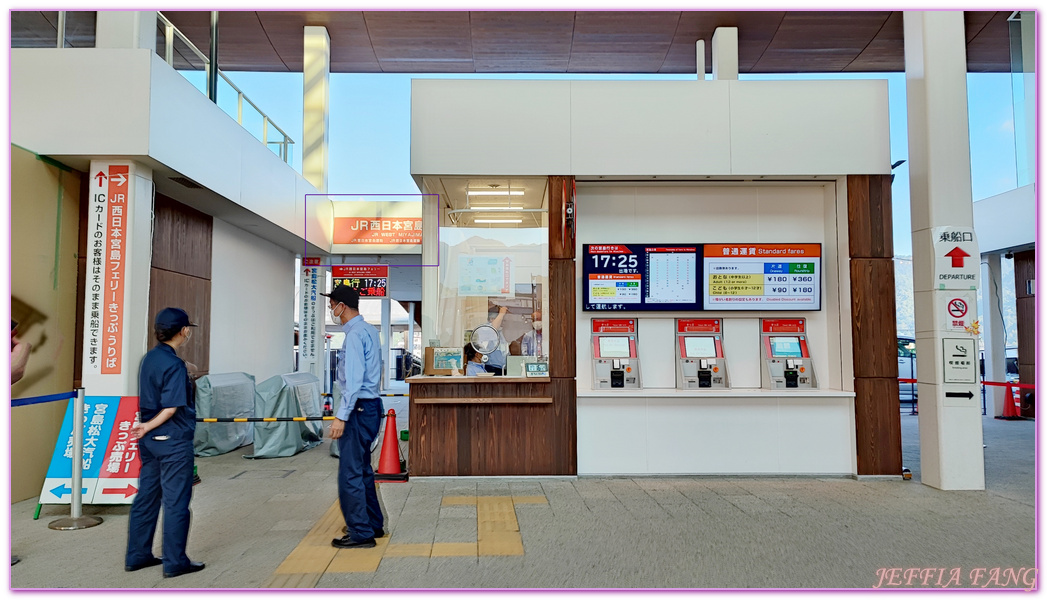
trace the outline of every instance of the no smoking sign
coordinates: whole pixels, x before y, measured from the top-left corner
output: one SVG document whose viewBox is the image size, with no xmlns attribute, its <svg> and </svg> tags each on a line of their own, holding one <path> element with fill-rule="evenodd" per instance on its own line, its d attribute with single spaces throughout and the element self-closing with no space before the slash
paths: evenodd
<svg viewBox="0 0 1047 600">
<path fill-rule="evenodd" d="M 954 332 L 967 332 L 977 318 L 976 301 L 976 292 L 961 292 L 953 291 L 945 292 L 939 291 L 942 310 L 941 314 L 942 328 L 947 331 Z"/>
</svg>

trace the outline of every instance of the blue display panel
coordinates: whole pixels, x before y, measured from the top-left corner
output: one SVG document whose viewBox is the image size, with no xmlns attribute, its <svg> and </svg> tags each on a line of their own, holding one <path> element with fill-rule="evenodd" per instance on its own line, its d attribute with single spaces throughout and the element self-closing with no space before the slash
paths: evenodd
<svg viewBox="0 0 1047 600">
<path fill-rule="evenodd" d="M 702 246 L 693 244 L 585 244 L 583 257 L 584 311 L 702 311 L 702 297 L 700 286 L 702 279 Z"/>
</svg>

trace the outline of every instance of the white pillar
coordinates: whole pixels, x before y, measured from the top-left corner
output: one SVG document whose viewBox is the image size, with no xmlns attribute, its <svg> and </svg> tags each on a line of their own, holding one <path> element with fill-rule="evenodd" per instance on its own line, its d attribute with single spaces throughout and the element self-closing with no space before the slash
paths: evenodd
<svg viewBox="0 0 1047 600">
<path fill-rule="evenodd" d="M 734 27 L 720 27 L 715 29 L 712 39 L 712 80 L 738 80 L 738 29 Z"/>
<path fill-rule="evenodd" d="M 110 49 L 129 49 L 134 48 L 156 50 L 156 44 L 157 20 L 156 11 L 139 11 L 99 10 L 96 14 L 96 34 L 95 47 Z"/>
<path fill-rule="evenodd" d="M 303 103 L 303 142 L 302 147 L 303 177 L 322 193 L 327 193 L 328 167 L 329 84 L 330 72 L 330 38 L 326 28 L 321 26 L 305 26 L 304 31 L 304 51 L 303 64 L 304 80 Z"/>
<path fill-rule="evenodd" d="M 920 412 L 921 475 L 923 483 L 944 490 L 980 490 L 985 488 L 980 402 L 977 384 L 945 384 L 946 359 L 943 339 L 970 338 L 970 334 L 946 330 L 948 300 L 955 293 L 939 289 L 935 278 L 936 258 L 934 227 L 973 228 L 973 216 L 967 110 L 965 37 L 963 11 L 905 11 L 904 16 L 904 38 L 906 73 L 915 306 Z M 954 396 L 969 391 L 974 394 L 972 400 Z M 978 260 L 976 252 L 966 260 Z M 974 307 L 969 307 L 971 314 L 978 314 Z"/>
<path fill-rule="evenodd" d="M 381 299 L 381 339 L 383 362 L 383 373 L 382 390 L 387 389 L 389 382 L 392 378 L 391 373 L 395 374 L 395 364 L 390 360 L 391 350 L 391 299 L 387 297 Z"/>
<path fill-rule="evenodd" d="M 1001 311 L 1003 297 L 1000 253 L 983 255 L 982 272 L 982 308 L 985 372 L 984 381 L 1002 382 L 1006 380 L 1005 325 Z M 1006 395 L 1006 388 L 995 386 L 986 386 L 986 413 L 990 416 L 1002 416 Z"/>
<path fill-rule="evenodd" d="M 88 396 L 138 396 L 138 368 L 150 345 L 154 315 L 148 314 L 152 235 L 153 189 L 152 172 L 149 167 L 129 161 L 91 161 L 88 218 L 84 319 L 83 386 Z M 200 315 L 190 315 L 190 319 L 198 319 Z"/>
<path fill-rule="evenodd" d="M 423 348 L 428 347 L 430 340 L 438 337 L 435 316 L 439 309 L 439 294 L 440 286 L 438 262 L 439 256 L 439 240 L 438 235 L 442 214 L 439 198 L 436 194 L 430 195 L 428 188 L 422 198 L 423 222 L 422 255 L 422 297 L 422 314 L 421 327 Z M 441 344 L 453 344 L 460 340 L 440 340 Z"/>
<path fill-rule="evenodd" d="M 697 79 L 703 82 L 706 78 L 705 55 L 705 41 L 700 39 L 696 41 L 696 67 Z"/>
</svg>

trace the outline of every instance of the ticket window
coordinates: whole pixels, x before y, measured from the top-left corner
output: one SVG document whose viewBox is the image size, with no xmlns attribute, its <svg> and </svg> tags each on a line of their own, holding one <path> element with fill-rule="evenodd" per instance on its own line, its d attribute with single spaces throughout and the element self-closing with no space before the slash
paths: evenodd
<svg viewBox="0 0 1047 600">
<path fill-rule="evenodd" d="M 726 389 L 730 387 L 728 377 L 721 336 L 719 319 L 711 320 L 686 320 L 678 319 L 677 324 L 677 359 L 676 380 L 678 389 Z"/>
<path fill-rule="evenodd" d="M 767 389 L 782 390 L 818 388 L 805 332 L 805 324 L 803 319 L 784 320 L 763 320 L 762 346 L 764 369 L 763 387 Z"/>
<path fill-rule="evenodd" d="M 640 389 L 640 362 L 637 352 L 637 338 L 635 320 L 610 320 L 594 319 L 591 343 L 593 371 L 593 389 Z"/>
</svg>

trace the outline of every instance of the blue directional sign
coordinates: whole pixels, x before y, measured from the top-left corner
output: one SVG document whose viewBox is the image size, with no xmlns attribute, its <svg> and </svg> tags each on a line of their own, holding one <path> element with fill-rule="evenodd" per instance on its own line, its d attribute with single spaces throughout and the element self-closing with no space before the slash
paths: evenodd
<svg viewBox="0 0 1047 600">
<path fill-rule="evenodd" d="M 92 501 L 99 478 L 100 472 L 106 460 L 106 452 L 121 399 L 119 396 L 90 396 L 85 398 L 85 411 L 83 433 L 82 501 L 86 504 Z M 72 494 L 73 414 L 75 402 L 70 399 L 40 497 L 40 504 L 58 504 L 71 503 Z"/>
</svg>

